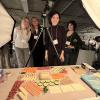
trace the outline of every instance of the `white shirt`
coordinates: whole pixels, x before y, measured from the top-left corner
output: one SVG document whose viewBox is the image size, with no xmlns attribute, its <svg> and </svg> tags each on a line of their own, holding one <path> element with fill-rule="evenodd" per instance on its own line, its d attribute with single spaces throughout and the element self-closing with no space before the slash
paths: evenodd
<svg viewBox="0 0 100 100">
<path fill-rule="evenodd" d="M 16 27 L 14 30 L 13 41 L 15 45 L 15 47 L 22 48 L 29 48 L 29 44 L 28 43 L 29 40 L 31 35 L 31 31 L 30 30 L 27 34 L 27 30 L 21 30 L 20 27 Z"/>
</svg>

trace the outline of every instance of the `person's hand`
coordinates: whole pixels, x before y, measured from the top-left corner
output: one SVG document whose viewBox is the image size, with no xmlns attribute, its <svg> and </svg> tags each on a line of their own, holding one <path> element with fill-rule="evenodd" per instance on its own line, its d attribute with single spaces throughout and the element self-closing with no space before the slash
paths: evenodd
<svg viewBox="0 0 100 100">
<path fill-rule="evenodd" d="M 46 49 L 45 54 L 45 60 L 48 61 L 48 51 Z"/>
<path fill-rule="evenodd" d="M 62 62 L 64 62 L 64 52 L 63 50 L 60 56 L 61 63 Z"/>
<path fill-rule="evenodd" d="M 48 61 L 48 54 L 45 55 L 45 60 Z"/>
<path fill-rule="evenodd" d="M 74 46 L 70 45 L 69 44 L 68 48 L 74 48 Z"/>
</svg>

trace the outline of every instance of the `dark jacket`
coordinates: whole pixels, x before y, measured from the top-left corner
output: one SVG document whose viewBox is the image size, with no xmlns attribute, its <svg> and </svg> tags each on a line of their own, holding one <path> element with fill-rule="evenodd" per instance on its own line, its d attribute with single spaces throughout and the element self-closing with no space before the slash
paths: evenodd
<svg viewBox="0 0 100 100">
<path fill-rule="evenodd" d="M 58 45 L 55 45 L 56 48 L 59 54 L 60 54 L 63 49 L 64 51 L 65 43 L 65 31 L 64 27 L 60 26 L 52 26 L 49 28 L 49 32 L 52 38 L 52 40 L 55 40 L 57 38 L 58 41 Z M 54 46 L 53 48 L 53 43 L 52 43 L 48 34 L 48 32 L 46 32 L 46 50 L 48 50 L 48 52 L 53 54 L 54 52 L 55 54 Z"/>
<path fill-rule="evenodd" d="M 34 39 L 34 36 L 37 36 L 38 37 L 40 33 L 41 29 L 39 26 L 38 32 L 37 35 L 35 31 L 32 33 L 30 38 L 29 43 L 29 44 L 30 49 L 31 51 L 34 46 L 36 42 L 36 39 Z M 41 48 L 43 45 L 43 35 L 42 33 L 35 48 L 35 50 Z"/>
<path fill-rule="evenodd" d="M 74 33 L 70 36 L 68 38 L 66 35 L 66 41 L 69 41 L 70 43 L 70 45 L 74 46 L 75 51 L 76 51 L 80 50 L 78 49 L 81 48 L 82 44 L 82 41 L 78 34 L 76 32 Z M 67 45 L 66 46 L 67 48 Z"/>
<path fill-rule="evenodd" d="M 33 62 L 34 62 L 34 66 L 39 67 L 39 66 L 43 66 L 43 61 L 44 61 L 44 53 L 45 53 L 45 48 L 43 43 L 43 35 L 44 33 L 41 33 L 41 28 L 39 27 L 38 31 L 39 30 L 37 34 L 36 33 L 35 31 L 31 34 L 30 40 L 29 40 L 29 47 L 31 52 L 32 52 L 32 56 L 33 56 Z M 34 39 L 34 36 L 37 36 L 37 37 L 40 35 L 39 39 L 38 39 L 38 42 L 37 42 L 37 39 Z M 38 43 L 36 44 L 36 42 Z M 35 44 L 37 45 L 35 46 Z M 32 52 L 33 49 L 33 52 Z M 41 35 L 40 34 L 41 34 Z M 34 46 L 35 46 L 35 47 Z"/>
</svg>

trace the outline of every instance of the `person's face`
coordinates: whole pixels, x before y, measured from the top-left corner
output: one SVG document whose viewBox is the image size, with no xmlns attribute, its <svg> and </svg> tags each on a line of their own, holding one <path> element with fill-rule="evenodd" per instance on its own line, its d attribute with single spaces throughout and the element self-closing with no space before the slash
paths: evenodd
<svg viewBox="0 0 100 100">
<path fill-rule="evenodd" d="M 34 26 L 38 26 L 39 25 L 39 21 L 37 19 L 33 18 L 32 21 L 32 25 Z"/>
<path fill-rule="evenodd" d="M 56 26 L 59 22 L 60 19 L 58 14 L 54 14 L 51 19 L 51 22 L 53 26 Z"/>
<path fill-rule="evenodd" d="M 73 24 L 69 23 L 68 26 L 68 30 L 70 31 L 74 31 L 74 27 Z"/>
<path fill-rule="evenodd" d="M 21 27 L 24 29 L 27 29 L 29 26 L 29 21 L 26 17 L 25 19 L 23 19 L 21 23 Z"/>
</svg>

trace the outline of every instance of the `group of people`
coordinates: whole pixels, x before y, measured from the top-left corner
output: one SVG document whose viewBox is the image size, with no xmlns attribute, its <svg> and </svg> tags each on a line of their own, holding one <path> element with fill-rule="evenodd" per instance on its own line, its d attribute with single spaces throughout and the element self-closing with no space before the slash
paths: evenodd
<svg viewBox="0 0 100 100">
<path fill-rule="evenodd" d="M 15 48 L 16 58 L 17 56 L 18 67 L 25 67 L 25 66 L 30 56 L 30 59 L 28 65 L 29 66 L 34 66 L 38 67 L 43 66 L 45 65 L 45 61 L 48 62 L 48 65 L 51 66 L 67 65 L 71 65 L 75 64 L 77 59 L 79 48 L 81 47 L 82 43 L 82 41 L 76 32 L 76 26 L 77 28 L 76 22 L 72 20 L 67 23 L 66 30 L 65 29 L 63 26 L 59 25 L 59 24 L 61 17 L 59 13 L 57 12 L 51 12 L 49 16 L 50 27 L 47 29 L 45 29 L 45 44 L 43 43 L 44 41 L 43 37 L 44 33 L 41 31 L 41 27 L 39 21 L 40 20 L 36 17 L 32 17 L 31 24 L 32 25 L 30 25 L 28 17 L 23 18 L 21 22 L 20 26 L 16 27 L 14 31 L 13 38 L 13 43 Z"/>
</svg>

